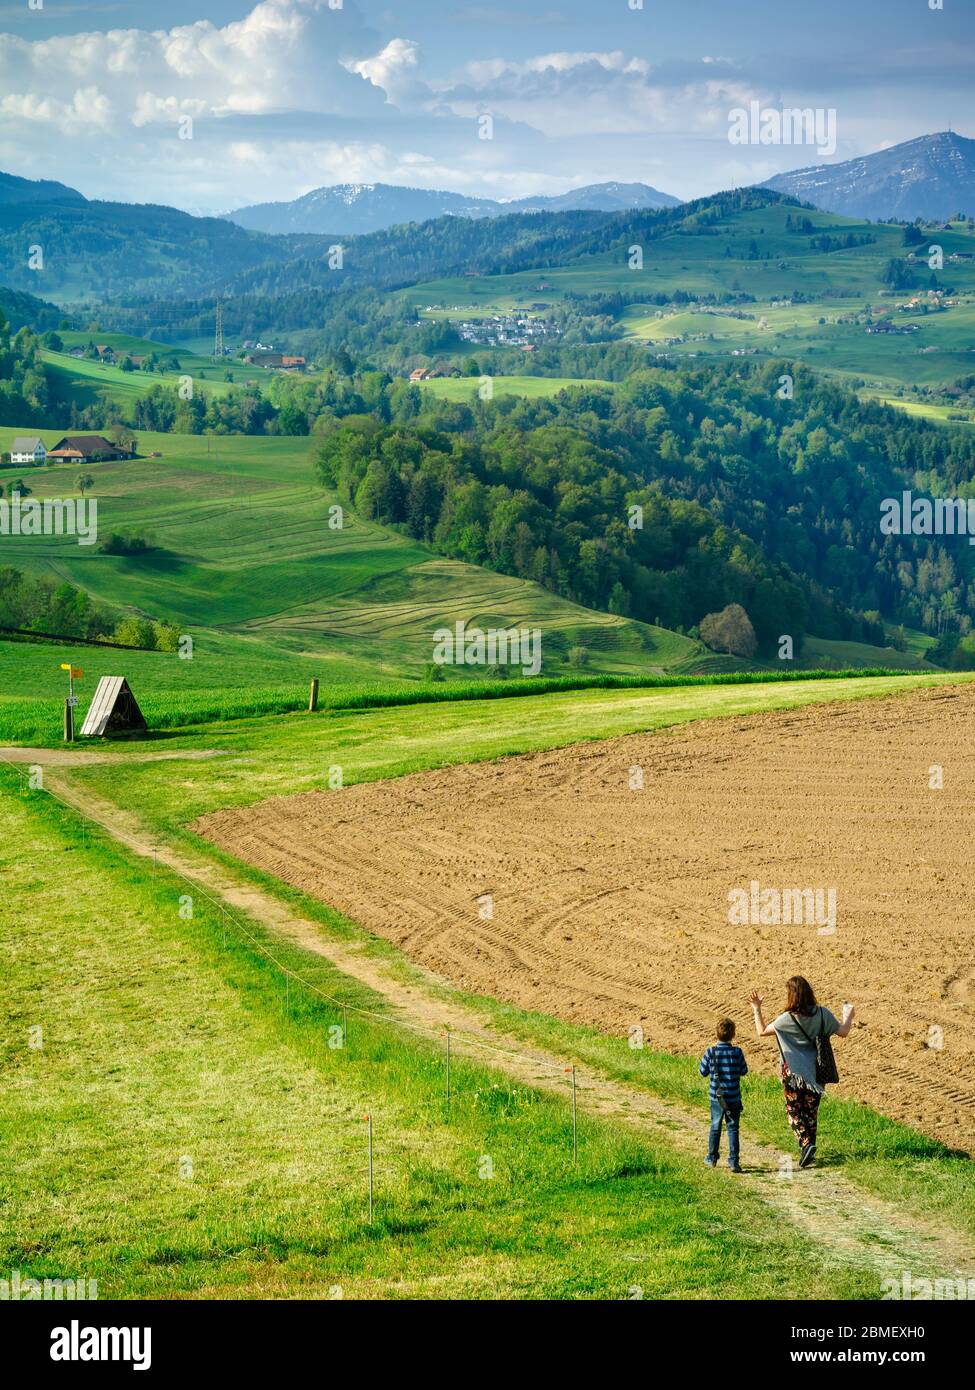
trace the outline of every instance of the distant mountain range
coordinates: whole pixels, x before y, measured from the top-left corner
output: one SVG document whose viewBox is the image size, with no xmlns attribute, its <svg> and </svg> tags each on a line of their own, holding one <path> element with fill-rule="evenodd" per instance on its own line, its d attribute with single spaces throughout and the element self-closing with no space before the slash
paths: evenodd
<svg viewBox="0 0 975 1390">
<path fill-rule="evenodd" d="M 427 221 L 445 215 L 479 218 L 521 213 L 583 210 L 616 212 L 637 209 L 656 209 L 680 205 L 679 199 L 641 183 L 610 182 L 578 188 L 562 195 L 530 197 L 506 202 L 448 192 L 382 184 L 344 184 L 318 188 L 290 202 L 273 202 L 248 206 L 227 214 L 227 219 L 244 228 L 273 234 L 298 233 L 349 235 L 368 233 L 407 223 Z"/>
<path fill-rule="evenodd" d="M 163 301 L 151 322 L 163 327 L 172 314 L 172 301 L 223 295 L 290 296 L 288 322 L 301 318 L 308 290 L 329 294 L 368 285 L 375 288 L 464 273 L 505 273 L 562 264 L 569 255 L 592 254 L 680 218 L 696 206 L 735 207 L 735 192 L 685 204 L 644 184 L 604 182 L 561 194 L 503 202 L 453 193 L 376 184 L 350 184 L 316 190 L 292 202 L 259 205 L 225 217 L 201 217 L 159 205 L 90 200 L 69 185 L 0 173 L 0 285 L 62 304 L 134 296 Z M 975 140 L 944 131 L 860 159 L 783 174 L 744 195 L 769 200 L 789 195 L 843 216 L 874 219 L 946 218 L 959 211 L 975 215 Z M 338 278 L 327 272 L 326 257 L 332 238 L 356 237 L 355 252 Z M 44 267 L 30 267 L 24 249 L 36 241 L 45 248 Z M 11 317 L 27 316 L 29 308 L 11 304 Z M 408 224 L 426 222 L 424 234 L 417 237 Z"/>
<path fill-rule="evenodd" d="M 929 220 L 943 220 L 960 211 L 975 216 L 975 141 L 949 131 L 920 137 L 867 156 L 835 164 L 810 167 L 776 176 L 761 186 L 800 198 L 826 211 L 856 218 L 912 220 L 919 217 Z"/>
</svg>

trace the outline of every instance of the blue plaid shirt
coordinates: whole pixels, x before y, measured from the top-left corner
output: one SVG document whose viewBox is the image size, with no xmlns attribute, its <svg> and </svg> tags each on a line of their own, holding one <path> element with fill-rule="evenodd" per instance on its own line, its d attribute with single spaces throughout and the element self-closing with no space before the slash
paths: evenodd
<svg viewBox="0 0 975 1390">
<path fill-rule="evenodd" d="M 719 1041 L 709 1048 L 702 1057 L 699 1068 L 701 1077 L 710 1077 L 710 1096 L 712 1100 L 719 1100 L 715 1081 L 719 1079 L 724 1100 L 728 1104 L 741 1105 L 740 1078 L 748 1073 L 747 1063 L 742 1049 L 734 1044 Z"/>
</svg>

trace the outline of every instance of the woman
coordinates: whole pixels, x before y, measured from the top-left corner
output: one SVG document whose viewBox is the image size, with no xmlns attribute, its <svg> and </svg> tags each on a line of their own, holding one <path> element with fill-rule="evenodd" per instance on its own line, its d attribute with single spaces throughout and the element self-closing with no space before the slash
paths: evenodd
<svg viewBox="0 0 975 1390">
<path fill-rule="evenodd" d="M 855 1010 L 852 1004 L 844 1003 L 842 1023 L 838 1021 L 831 1011 L 818 1005 L 812 987 L 803 976 L 794 976 L 788 980 L 786 1010 L 770 1023 L 765 1025 L 762 1011 L 763 997 L 753 990 L 749 997 L 758 1037 L 776 1034 L 781 1056 L 781 1068 L 787 1116 L 800 1148 L 800 1168 L 810 1167 L 815 1157 L 818 1111 L 824 1088 L 816 1077 L 816 1040 L 820 1033 L 843 1038 L 851 1032 Z"/>
</svg>

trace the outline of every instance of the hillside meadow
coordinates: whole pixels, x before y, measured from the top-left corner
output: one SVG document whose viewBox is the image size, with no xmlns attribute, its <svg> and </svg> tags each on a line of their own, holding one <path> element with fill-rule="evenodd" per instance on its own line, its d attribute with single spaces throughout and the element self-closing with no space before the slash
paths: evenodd
<svg viewBox="0 0 975 1390">
<path fill-rule="evenodd" d="M 714 652 L 678 632 L 580 606 L 533 583 L 444 557 L 395 529 L 364 520 L 315 482 L 308 439 L 276 436 L 191 436 L 137 432 L 139 459 L 89 465 L 101 537 L 113 532 L 143 536 L 151 547 L 140 554 L 108 554 L 68 537 L 0 537 L 0 564 L 74 584 L 111 612 L 169 621 L 193 641 L 188 660 L 174 653 L 111 650 L 77 643 L 0 642 L 0 726 L 8 737 L 40 742 L 58 734 L 62 693 L 59 665 L 68 660 L 86 670 L 86 681 L 123 670 L 132 677 L 153 721 L 169 728 L 185 720 L 301 709 L 312 677 L 320 679 L 323 701 L 330 690 L 387 688 L 402 691 L 428 689 L 435 630 L 462 621 L 471 626 L 540 630 L 543 680 L 730 672 L 763 667 Z M 924 670 L 923 642 L 910 652 L 809 638 L 796 668 L 837 670 L 853 666 Z M 77 466 L 6 469 L 0 480 L 8 492 L 22 478 L 36 498 L 71 496 L 77 492 Z M 440 667 L 445 682 L 487 689 L 502 677 L 486 667 Z M 0 451 L 23 430 L 2 427 Z M 465 381 L 432 382 L 430 389 L 469 388 Z M 61 432 L 40 430 L 49 447 Z"/>
<path fill-rule="evenodd" d="M 570 303 L 571 297 L 622 294 L 630 300 L 618 314 L 624 335 L 677 359 L 745 350 L 773 356 L 795 356 L 823 373 L 849 379 L 866 379 L 889 390 L 938 385 L 973 371 L 972 341 L 975 324 L 975 261 L 949 262 L 952 252 L 972 254 L 975 235 L 959 222 L 946 229 L 929 228 L 928 242 L 942 246 L 946 260 L 938 278 L 960 297 L 959 305 L 928 315 L 894 314 L 898 324 L 916 322 L 919 331 L 906 335 L 868 335 L 863 326 L 837 322 L 867 305 L 891 310 L 916 291 L 888 291 L 882 280 L 888 261 L 906 257 L 902 228 L 852 219 L 816 210 L 774 205 L 731 213 L 705 225 L 680 225 L 646 241 L 642 269 L 630 269 L 627 246 L 583 256 L 566 264 L 508 274 L 448 277 L 419 284 L 398 292 L 398 297 L 427 317 L 455 320 L 492 314 L 543 313 Z M 742 319 L 725 312 L 694 313 L 638 302 L 639 293 L 673 295 L 677 290 L 692 296 L 744 293 L 755 300 L 741 305 Z M 922 258 L 915 269 L 915 284 L 924 294 L 930 274 Z M 811 230 L 798 231 L 786 226 L 788 219 L 808 218 Z M 825 250 L 812 243 L 825 235 L 836 244 Z M 668 337 L 687 337 L 683 343 L 666 344 Z M 839 245 L 849 236 L 863 244 Z"/>
<path fill-rule="evenodd" d="M 195 692 L 228 692 L 226 704 L 210 702 L 205 708 L 228 713 L 295 706 L 312 675 L 327 686 L 422 683 L 432 658 L 434 630 L 461 620 L 484 627 L 525 626 L 542 630 L 542 675 L 549 678 L 576 673 L 639 675 L 669 671 L 738 669 L 743 663 L 708 652 L 700 643 L 661 628 L 584 608 L 532 583 L 448 559 L 392 529 L 364 521 L 346 507 L 336 529 L 338 498 L 315 483 L 307 440 L 279 437 L 184 436 L 141 432 L 138 460 L 90 465 L 100 536 L 118 532 L 144 536 L 152 548 L 136 555 L 106 554 L 71 537 L 0 537 L 0 564 L 75 584 L 113 612 L 170 620 L 192 639 L 192 660 L 169 653 L 123 653 L 71 644 L 0 644 L 0 706 L 15 697 L 47 700 L 43 717 L 50 724 L 61 693 L 56 666 L 68 658 L 95 673 L 113 671 L 124 657 L 126 669 L 140 673 L 150 698 L 161 691 L 190 713 Z M 0 479 L 8 489 L 21 477 L 37 499 L 75 495 L 79 470 L 71 464 L 29 469 L 13 467 Z M 448 681 L 495 680 L 479 668 L 443 668 Z M 31 737 L 31 722 L 17 717 L 7 736 Z M 2 450 L 20 430 L 0 428 Z M 60 432 L 42 429 L 41 436 L 51 446 Z"/>
</svg>

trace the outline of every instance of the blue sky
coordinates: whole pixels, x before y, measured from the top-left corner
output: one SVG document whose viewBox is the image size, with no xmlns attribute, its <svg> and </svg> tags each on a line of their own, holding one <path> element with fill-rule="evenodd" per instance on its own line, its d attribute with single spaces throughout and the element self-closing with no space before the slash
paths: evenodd
<svg viewBox="0 0 975 1390">
<path fill-rule="evenodd" d="M 156 0 L 44 0 L 42 10 L 0 0 L 0 168 L 25 176 L 63 179 L 91 196 L 168 203 L 195 211 L 221 211 L 250 202 L 293 197 L 323 183 L 385 181 L 510 198 L 612 179 L 644 182 L 686 198 L 820 161 L 814 147 L 729 145 L 728 112 L 753 100 L 765 107 L 835 108 L 839 160 L 948 127 L 975 136 L 971 97 L 975 23 L 972 0 L 946 0 L 939 11 L 926 0 L 748 0 L 645 0 L 641 11 L 634 0 L 499 0 L 496 5 L 452 0 L 169 0 L 164 10 Z M 481 139 L 483 113 L 493 117 L 492 139 Z"/>
</svg>

